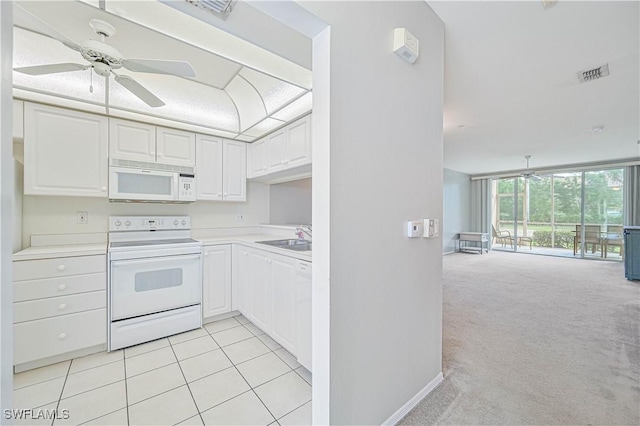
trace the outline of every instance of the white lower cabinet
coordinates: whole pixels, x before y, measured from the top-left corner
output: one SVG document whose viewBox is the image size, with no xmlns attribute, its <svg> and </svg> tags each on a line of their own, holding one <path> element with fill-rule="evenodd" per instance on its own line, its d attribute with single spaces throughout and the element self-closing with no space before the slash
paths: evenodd
<svg viewBox="0 0 640 426">
<path fill-rule="evenodd" d="M 237 299 L 233 308 L 238 310 L 254 324 L 270 336 L 283 347 L 294 355 L 305 368 L 311 370 L 311 264 L 294 258 L 238 244 L 234 251 L 234 264 L 235 272 L 233 284 Z"/>
<path fill-rule="evenodd" d="M 232 309 L 232 276 L 231 272 L 232 260 L 232 252 L 231 245 L 214 245 L 203 247 L 203 319 L 230 312 Z"/>
<path fill-rule="evenodd" d="M 89 256 L 62 257 L 37 260 L 14 261 L 14 365 L 32 364 L 30 368 L 41 365 L 73 358 L 75 351 L 93 349 L 97 351 L 106 348 L 106 255 L 93 255 Z M 47 357 L 53 360 L 47 362 Z"/>
<path fill-rule="evenodd" d="M 288 257 L 280 256 L 272 256 L 270 267 L 270 273 L 269 278 L 271 282 L 271 296 L 270 300 L 272 313 L 271 330 L 274 339 L 290 352 L 295 354 L 296 350 L 295 339 L 295 272 L 296 260 Z"/>
<path fill-rule="evenodd" d="M 312 263 L 298 260 L 296 265 L 295 288 L 295 321 L 296 333 L 295 344 L 297 360 L 302 365 L 308 370 L 312 372 L 312 272 Z"/>
</svg>

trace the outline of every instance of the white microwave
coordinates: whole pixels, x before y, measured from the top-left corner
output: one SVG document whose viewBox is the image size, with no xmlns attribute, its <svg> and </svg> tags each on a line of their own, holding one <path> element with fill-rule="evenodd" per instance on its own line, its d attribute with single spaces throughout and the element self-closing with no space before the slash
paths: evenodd
<svg viewBox="0 0 640 426">
<path fill-rule="evenodd" d="M 109 200 L 116 202 L 151 202 L 186 203 L 196 201 L 195 182 L 195 171 L 193 167 L 178 166 L 114 159 L 110 159 L 109 170 Z"/>
</svg>

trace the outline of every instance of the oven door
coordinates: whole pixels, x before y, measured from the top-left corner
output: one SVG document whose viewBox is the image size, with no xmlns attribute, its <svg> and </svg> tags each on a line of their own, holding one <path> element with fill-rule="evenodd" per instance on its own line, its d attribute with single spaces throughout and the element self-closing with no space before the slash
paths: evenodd
<svg viewBox="0 0 640 426">
<path fill-rule="evenodd" d="M 110 264 L 110 308 L 112 321 L 129 318 L 197 304 L 201 303 L 202 296 L 201 258 L 200 254 L 166 256 L 128 260 L 113 260 Z"/>
</svg>

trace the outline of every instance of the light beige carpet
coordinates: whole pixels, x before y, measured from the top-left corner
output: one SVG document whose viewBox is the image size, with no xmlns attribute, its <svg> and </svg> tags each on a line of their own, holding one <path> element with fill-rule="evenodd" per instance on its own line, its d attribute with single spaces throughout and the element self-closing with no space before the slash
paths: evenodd
<svg viewBox="0 0 640 426">
<path fill-rule="evenodd" d="M 640 425 L 640 281 L 626 281 L 621 263 L 584 260 L 494 252 L 487 255 L 455 254 L 444 257 L 444 318 L 443 365 L 444 381 L 399 424 L 412 425 L 441 424 L 485 424 Z"/>
</svg>

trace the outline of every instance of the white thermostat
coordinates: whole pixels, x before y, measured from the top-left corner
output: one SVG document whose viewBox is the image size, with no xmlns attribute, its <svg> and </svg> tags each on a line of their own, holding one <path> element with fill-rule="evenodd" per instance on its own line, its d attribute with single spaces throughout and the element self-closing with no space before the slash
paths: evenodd
<svg viewBox="0 0 640 426">
<path fill-rule="evenodd" d="M 417 38 L 404 28 L 394 28 L 394 42 L 393 49 L 396 54 L 411 64 L 415 62 L 419 55 L 419 41 Z"/>
</svg>

